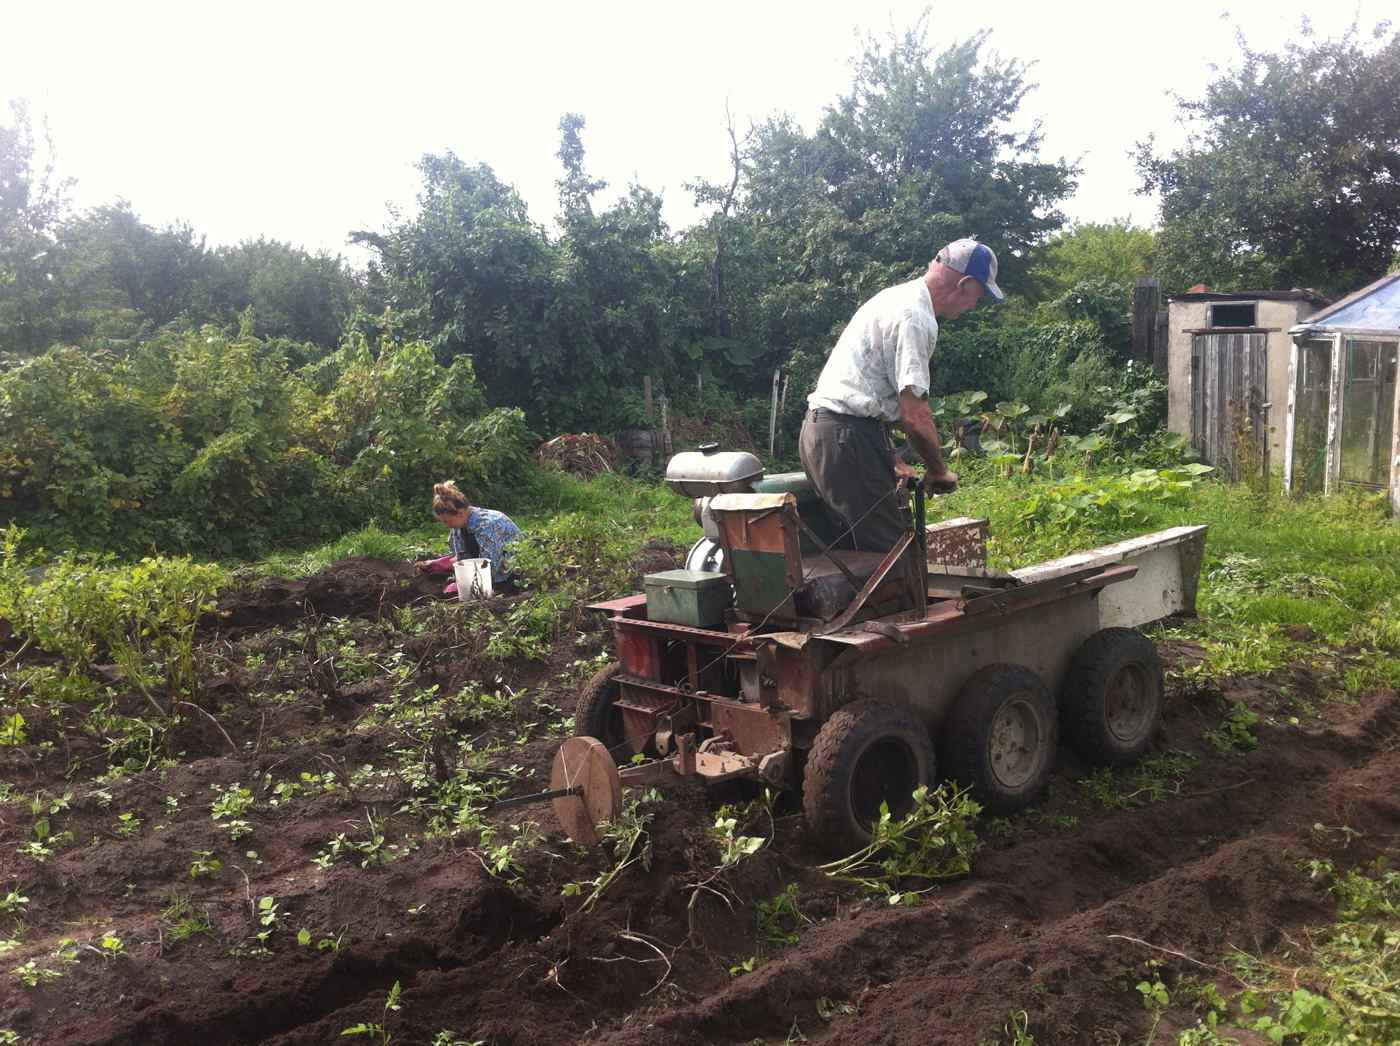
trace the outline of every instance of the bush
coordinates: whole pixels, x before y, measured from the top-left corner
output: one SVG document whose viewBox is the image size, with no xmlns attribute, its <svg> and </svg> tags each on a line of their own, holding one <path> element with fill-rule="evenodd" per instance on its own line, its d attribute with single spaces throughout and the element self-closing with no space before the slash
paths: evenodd
<svg viewBox="0 0 1400 1046">
<path fill-rule="evenodd" d="M 544 592 L 563 594 L 579 603 L 617 596 L 625 590 L 630 576 L 630 556 L 632 544 L 623 532 L 605 520 L 581 513 L 569 513 L 558 517 L 520 538 L 513 547 L 512 565 L 529 587 Z"/>
<path fill-rule="evenodd" d="M 0 374 L 0 519 L 20 522 L 50 546 L 128 553 L 153 550 L 245 556 L 264 554 L 270 545 L 324 540 L 374 519 L 393 523 L 420 511 L 434 481 L 455 477 L 473 497 L 494 498 L 518 489 L 533 469 L 528 453 L 533 440 L 518 409 L 489 410 L 468 357 L 441 366 L 424 343 L 383 344 L 377 354 L 356 334 L 333 355 L 299 372 L 289 372 L 283 351 L 258 340 L 247 323 L 234 335 L 213 328 L 158 336 L 120 357 L 59 347 Z"/>
<path fill-rule="evenodd" d="M 197 684 L 194 660 L 194 632 L 200 618 L 213 609 L 215 596 L 227 577 L 219 567 L 182 558 L 147 558 L 128 566 L 116 566 L 92 557 L 66 553 L 46 567 L 36 581 L 29 580 L 33 562 L 19 551 L 25 532 L 11 525 L 0 537 L 0 613 L 17 637 L 64 659 L 67 679 L 77 682 L 87 676 L 99 657 L 109 658 L 119 668 L 123 680 L 141 692 L 162 715 L 173 711 L 170 702 L 193 693 Z M 163 706 L 158 697 L 161 693 L 168 699 Z M 83 692 L 96 692 L 94 683 Z"/>
</svg>

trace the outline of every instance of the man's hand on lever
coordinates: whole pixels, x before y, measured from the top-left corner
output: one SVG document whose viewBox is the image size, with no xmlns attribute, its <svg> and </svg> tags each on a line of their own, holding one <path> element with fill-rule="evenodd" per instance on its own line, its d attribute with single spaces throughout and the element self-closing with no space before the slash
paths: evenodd
<svg viewBox="0 0 1400 1046">
<path fill-rule="evenodd" d="M 923 480 L 925 491 L 929 493 L 946 493 L 955 490 L 958 484 L 957 474 L 948 469 L 943 458 L 940 439 L 926 398 L 915 393 L 913 389 L 906 388 L 899 393 L 899 404 L 902 426 L 911 443 L 927 465 L 927 471 Z M 896 460 L 895 469 L 897 476 L 902 478 L 906 475 L 900 469 L 900 463 Z"/>
</svg>

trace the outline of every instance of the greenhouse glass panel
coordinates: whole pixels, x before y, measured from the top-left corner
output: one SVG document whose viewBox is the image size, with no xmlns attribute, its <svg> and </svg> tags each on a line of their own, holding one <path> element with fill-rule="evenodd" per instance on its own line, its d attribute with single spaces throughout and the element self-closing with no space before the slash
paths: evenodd
<svg viewBox="0 0 1400 1046">
<path fill-rule="evenodd" d="M 1343 389 L 1340 476 L 1341 482 L 1384 490 L 1389 484 L 1389 466 L 1397 369 L 1397 343 L 1363 339 L 1346 338 L 1344 348 L 1346 364 Z"/>
<path fill-rule="evenodd" d="M 1332 346 L 1331 341 L 1311 341 L 1299 345 L 1296 381 L 1292 469 L 1292 490 L 1301 493 L 1322 493 L 1325 487 L 1326 447 L 1330 401 L 1330 381 Z"/>
</svg>

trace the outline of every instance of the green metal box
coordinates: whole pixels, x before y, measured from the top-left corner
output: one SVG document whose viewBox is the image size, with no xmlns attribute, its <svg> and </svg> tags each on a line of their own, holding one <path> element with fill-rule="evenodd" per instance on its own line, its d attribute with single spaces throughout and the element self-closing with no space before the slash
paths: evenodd
<svg viewBox="0 0 1400 1046">
<path fill-rule="evenodd" d="M 719 628 L 723 626 L 723 612 L 732 602 L 732 593 L 728 579 L 723 573 L 679 569 L 649 574 L 643 578 L 648 620 L 702 628 Z"/>
</svg>

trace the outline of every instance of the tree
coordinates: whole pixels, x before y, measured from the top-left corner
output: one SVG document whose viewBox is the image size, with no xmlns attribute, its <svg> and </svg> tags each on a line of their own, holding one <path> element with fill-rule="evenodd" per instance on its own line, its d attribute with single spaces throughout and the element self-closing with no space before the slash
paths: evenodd
<svg viewBox="0 0 1400 1046">
<path fill-rule="evenodd" d="M 68 182 L 55 178 L 52 162 L 52 144 L 48 147 L 49 162 L 41 163 L 32 121 L 23 102 L 11 102 L 11 123 L 0 127 L 0 351 L 32 353 L 43 348 L 61 332 L 60 298 L 54 278 L 58 264 L 56 231 L 65 211 Z"/>
<path fill-rule="evenodd" d="M 884 286 L 919 274 L 942 244 L 965 235 L 977 235 L 998 251 L 1002 287 L 1024 290 L 1029 251 L 1065 222 L 1056 205 L 1073 189 L 1075 169 L 1067 163 L 1039 160 L 1041 135 L 1037 124 L 1023 131 L 1012 128 L 1030 87 L 1023 64 L 987 53 L 985 32 L 934 53 L 927 43 L 926 19 L 906 33 L 868 41 L 855 63 L 852 89 L 827 110 L 815 133 L 807 134 L 790 117 L 776 117 L 758 125 L 748 151 L 737 219 L 747 227 L 749 273 L 740 273 L 745 236 L 734 235 L 726 279 L 753 295 L 749 324 L 731 354 L 746 355 L 757 380 L 795 349 L 824 352 L 858 303 Z"/>
<path fill-rule="evenodd" d="M 1124 218 L 1107 223 L 1081 223 L 1055 235 L 1033 253 L 1031 279 L 1039 295 L 1048 298 L 1058 297 L 1079 284 L 1098 279 L 1131 287 L 1137 277 L 1153 275 L 1156 247 L 1156 234 L 1150 229 L 1134 226 Z"/>
<path fill-rule="evenodd" d="M 1166 156 L 1157 156 L 1152 139 L 1137 145 L 1137 160 L 1143 191 L 1161 193 L 1160 271 L 1169 291 L 1202 281 L 1219 288 L 1280 289 L 1308 285 L 1332 293 L 1345 292 L 1382 274 L 1400 246 L 1400 59 L 1400 39 L 1385 22 L 1375 27 L 1370 44 L 1360 41 L 1354 27 L 1339 39 L 1317 40 L 1305 20 L 1297 40 L 1276 54 L 1253 50 L 1240 36 L 1241 63 L 1212 81 L 1200 99 L 1178 99 L 1178 111 L 1193 133 L 1186 145 Z"/>
</svg>

